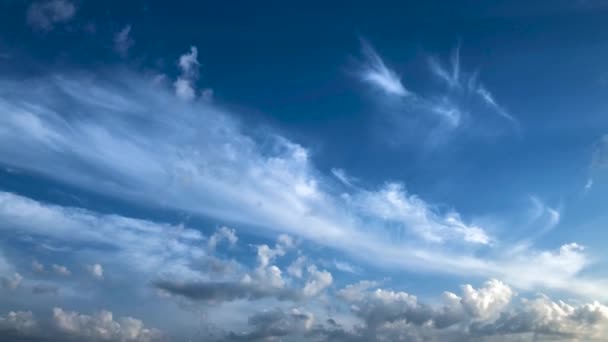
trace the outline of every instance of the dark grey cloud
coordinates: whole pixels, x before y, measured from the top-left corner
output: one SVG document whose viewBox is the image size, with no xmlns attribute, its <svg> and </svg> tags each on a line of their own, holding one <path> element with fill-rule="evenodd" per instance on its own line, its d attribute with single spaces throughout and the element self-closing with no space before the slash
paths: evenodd
<svg viewBox="0 0 608 342">
<path fill-rule="evenodd" d="M 241 299 L 255 300 L 265 298 L 275 298 L 279 300 L 297 301 L 303 298 L 300 292 L 294 289 L 290 288 L 267 286 L 262 284 L 242 282 L 175 282 L 163 280 L 155 283 L 156 287 L 171 294 L 178 295 L 193 300 L 219 303 Z"/>
</svg>

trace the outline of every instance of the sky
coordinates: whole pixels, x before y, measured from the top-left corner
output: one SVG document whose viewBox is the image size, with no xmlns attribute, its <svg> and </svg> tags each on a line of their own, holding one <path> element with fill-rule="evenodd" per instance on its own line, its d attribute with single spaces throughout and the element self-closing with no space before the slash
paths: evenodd
<svg viewBox="0 0 608 342">
<path fill-rule="evenodd" d="M 0 0 L 0 341 L 451 341 L 608 341 L 608 262 L 605 199 L 608 183 L 608 3 L 600 0 L 415 2 L 252 2 L 164 1 Z"/>
</svg>

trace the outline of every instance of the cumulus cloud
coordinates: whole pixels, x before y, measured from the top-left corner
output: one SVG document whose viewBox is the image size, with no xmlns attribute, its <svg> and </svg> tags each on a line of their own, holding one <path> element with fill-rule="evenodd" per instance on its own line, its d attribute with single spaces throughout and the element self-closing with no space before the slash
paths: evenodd
<svg viewBox="0 0 608 342">
<path fill-rule="evenodd" d="M 244 333 L 230 333 L 225 340 L 242 341 L 274 340 L 286 337 L 293 338 L 297 336 L 304 337 L 311 331 L 314 323 L 314 314 L 294 308 L 286 313 L 281 309 L 269 310 L 257 313 L 248 318 L 248 322 L 251 327 L 251 331 Z"/>
<path fill-rule="evenodd" d="M 307 270 L 309 277 L 303 289 L 304 295 L 309 296 L 316 296 L 332 284 L 333 280 L 332 274 L 325 270 L 318 270 L 315 265 L 310 265 Z"/>
<path fill-rule="evenodd" d="M 13 275 L 0 277 L 0 280 L 4 289 L 13 290 L 18 289 L 21 284 L 23 280 L 23 279 L 22 275 L 16 272 L 12 274 Z"/>
<path fill-rule="evenodd" d="M 87 271 L 91 274 L 90 275 L 99 280 L 104 278 L 104 270 L 101 264 L 95 263 L 97 264 L 87 265 L 86 267 Z"/>
<path fill-rule="evenodd" d="M 34 28 L 42 30 L 51 30 L 55 24 L 66 22 L 73 18 L 76 12 L 76 8 L 73 3 L 67 0 L 45 0 L 43 1 L 36 1 L 31 3 L 27 10 L 27 15 L 26 17 L 28 25 Z"/>
<path fill-rule="evenodd" d="M 199 71 L 200 65 L 198 61 L 198 50 L 196 47 L 192 46 L 189 53 L 180 56 L 178 64 L 181 73 L 177 80 L 174 82 L 175 92 L 178 97 L 184 100 L 190 101 L 196 97 L 195 83 L 199 77 Z"/>
<path fill-rule="evenodd" d="M 117 53 L 124 58 L 127 57 L 129 51 L 135 43 L 131 35 L 131 25 L 126 25 L 125 27 L 115 34 L 114 39 L 114 48 Z"/>
<path fill-rule="evenodd" d="M 0 317 L 0 335 L 5 335 L 7 331 L 14 331 L 21 334 L 27 334 L 32 332 L 37 326 L 37 322 L 34 317 L 33 313 L 30 311 L 10 311 L 5 315 Z"/>
<path fill-rule="evenodd" d="M 32 269 L 35 273 L 41 273 L 45 272 L 45 268 L 43 264 L 42 264 L 36 260 L 33 260 L 31 265 Z"/>
<path fill-rule="evenodd" d="M 131 317 L 125 317 L 115 320 L 111 312 L 103 310 L 95 315 L 91 316 L 72 311 L 66 311 L 57 307 L 53 309 L 53 323 L 58 330 L 66 335 L 80 339 L 101 340 L 106 341 L 143 342 L 159 340 L 163 337 L 158 330 L 145 327 L 142 321 Z"/>
<path fill-rule="evenodd" d="M 238 242 L 238 238 L 234 229 L 229 228 L 225 226 L 221 226 L 208 240 L 208 245 L 211 250 L 215 249 L 220 242 L 225 241 L 231 246 L 233 246 Z"/>
</svg>

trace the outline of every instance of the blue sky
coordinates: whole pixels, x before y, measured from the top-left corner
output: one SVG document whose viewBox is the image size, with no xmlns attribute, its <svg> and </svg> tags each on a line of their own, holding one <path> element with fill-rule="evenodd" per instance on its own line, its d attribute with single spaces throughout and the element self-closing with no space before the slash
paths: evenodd
<svg viewBox="0 0 608 342">
<path fill-rule="evenodd" d="M 606 95 L 608 90 L 607 5 L 600 1 L 555 1 L 550 4 L 503 1 L 369 3 L 224 3 L 177 1 L 88 2 L 72 0 L 3 0 L 0 9 L 0 340 L 22 341 L 603 341 L 608 334 L 605 212 L 602 199 L 608 188 L 608 128 Z"/>
</svg>

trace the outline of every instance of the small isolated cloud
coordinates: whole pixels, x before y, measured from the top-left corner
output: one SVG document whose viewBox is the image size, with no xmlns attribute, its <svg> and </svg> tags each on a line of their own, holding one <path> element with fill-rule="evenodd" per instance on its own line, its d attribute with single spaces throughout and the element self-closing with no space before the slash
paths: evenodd
<svg viewBox="0 0 608 342">
<path fill-rule="evenodd" d="M 179 57 L 178 65 L 181 73 L 177 80 L 174 82 L 175 92 L 178 97 L 184 100 L 190 101 L 196 97 L 195 84 L 199 77 L 199 71 L 200 65 L 198 61 L 198 49 L 192 45 L 189 52 Z"/>
<path fill-rule="evenodd" d="M 540 225 L 540 227 L 532 237 L 533 238 L 537 238 L 542 235 L 550 231 L 554 228 L 560 223 L 561 217 L 561 212 L 556 208 L 551 207 L 544 202 L 536 196 L 531 196 L 530 199 L 532 206 L 530 213 L 530 223 L 536 225 Z"/>
<path fill-rule="evenodd" d="M 354 274 L 359 273 L 359 269 L 351 264 L 343 261 L 335 260 L 333 262 L 334 267 L 341 272 L 352 273 Z"/>
<path fill-rule="evenodd" d="M 237 243 L 238 239 L 235 230 L 224 226 L 222 226 L 210 237 L 208 241 L 208 245 L 209 249 L 214 250 L 220 242 L 225 241 L 231 246 L 233 246 Z"/>
<path fill-rule="evenodd" d="M 99 280 L 103 279 L 104 275 L 104 270 L 101 264 L 95 263 L 97 264 L 87 265 L 86 268 L 90 275 Z"/>
<path fill-rule="evenodd" d="M 593 184 L 593 179 L 589 178 L 585 184 L 585 188 L 584 186 L 585 191 L 589 191 L 592 188 Z"/>
<path fill-rule="evenodd" d="M 124 58 L 127 57 L 129 51 L 134 44 L 135 43 L 133 39 L 130 34 L 131 32 L 131 25 L 126 25 L 123 29 L 116 33 L 114 37 L 114 48 L 117 53 Z"/>
<path fill-rule="evenodd" d="M 43 264 L 42 264 L 36 260 L 33 260 L 31 265 L 32 269 L 33 272 L 37 273 L 41 273 L 45 272 L 45 268 Z"/>
<path fill-rule="evenodd" d="M 332 168 L 331 171 L 332 175 L 342 183 L 345 185 L 349 186 L 353 186 L 353 183 L 354 179 L 347 175 L 345 171 L 342 169 Z"/>
<path fill-rule="evenodd" d="M 0 278 L 0 281 L 4 289 L 13 290 L 19 288 L 22 282 L 23 278 L 20 274 L 15 272 L 15 273 L 10 276 L 4 276 Z"/>
<path fill-rule="evenodd" d="M 26 21 L 32 27 L 36 29 L 47 31 L 51 30 L 55 24 L 69 21 L 76 14 L 76 8 L 73 3 L 67 0 L 49 0 L 47 1 L 36 1 L 31 3 L 27 10 Z"/>
<path fill-rule="evenodd" d="M 71 274 L 71 272 L 66 266 L 55 264 L 52 265 L 52 270 L 57 274 L 63 276 L 70 276 Z"/>
<path fill-rule="evenodd" d="M 364 59 L 361 61 L 358 73 L 359 78 L 364 82 L 380 90 L 386 94 L 402 97 L 410 95 L 410 93 L 403 85 L 398 74 L 387 67 L 381 58 L 367 41 L 361 39 L 361 52 Z"/>
</svg>

